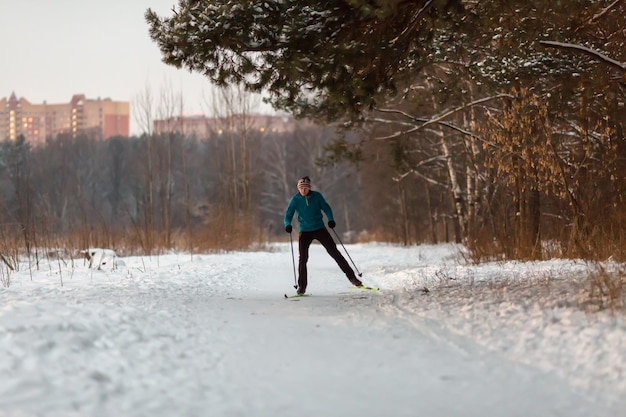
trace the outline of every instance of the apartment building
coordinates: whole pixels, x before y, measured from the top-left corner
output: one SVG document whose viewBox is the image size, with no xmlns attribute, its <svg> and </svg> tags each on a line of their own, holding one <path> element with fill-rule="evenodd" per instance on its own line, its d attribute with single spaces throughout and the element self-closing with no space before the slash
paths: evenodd
<svg viewBox="0 0 626 417">
<path fill-rule="evenodd" d="M 24 98 L 18 98 L 13 92 L 10 97 L 0 99 L 0 141 L 9 140 L 15 140 L 22 134 L 28 143 L 34 146 L 44 144 L 47 138 L 53 138 L 61 134 L 66 134 L 75 137 L 80 134 L 86 134 L 99 139 L 105 139 L 115 136 L 129 136 L 129 102 L 113 101 L 109 98 L 103 99 L 88 99 L 82 94 L 74 95 L 69 103 L 53 104 L 44 103 L 40 104 L 33 104 Z"/>
<path fill-rule="evenodd" d="M 208 138 L 230 132 L 236 132 L 238 133 L 256 131 L 262 133 L 280 133 L 293 132 L 297 124 L 296 120 L 289 116 L 254 114 L 237 114 L 227 117 L 207 117 L 203 115 L 174 117 L 163 119 L 154 120 L 153 125 L 154 133 L 157 134 L 172 132 L 182 133 L 187 136 L 194 136 L 201 139 Z"/>
</svg>

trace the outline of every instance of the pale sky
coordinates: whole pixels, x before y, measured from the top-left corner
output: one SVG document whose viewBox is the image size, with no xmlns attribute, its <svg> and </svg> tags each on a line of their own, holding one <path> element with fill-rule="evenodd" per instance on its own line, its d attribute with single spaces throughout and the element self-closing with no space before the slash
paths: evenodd
<svg viewBox="0 0 626 417">
<path fill-rule="evenodd" d="M 201 76 L 162 63 L 157 45 L 150 40 L 144 14 L 147 8 L 151 8 L 161 15 L 171 15 L 171 7 L 177 4 L 177 0 L 0 0 L 0 97 L 9 97 L 12 92 L 32 103 L 68 103 L 74 94 L 85 94 L 87 98 L 94 99 L 99 97 L 132 102 L 148 85 L 153 97 L 158 97 L 161 91 L 168 88 L 182 95 L 186 114 L 209 113 L 207 99 L 211 94 L 211 84 Z M 137 132 L 131 107 L 131 134 Z"/>
</svg>

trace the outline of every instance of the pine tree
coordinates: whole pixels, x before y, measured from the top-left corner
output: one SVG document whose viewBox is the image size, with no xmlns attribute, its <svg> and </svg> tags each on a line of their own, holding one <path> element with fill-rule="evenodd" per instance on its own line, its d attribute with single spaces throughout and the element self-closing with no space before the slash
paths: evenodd
<svg viewBox="0 0 626 417">
<path fill-rule="evenodd" d="M 299 115 L 323 115 L 330 119 L 336 119 L 346 114 L 355 115 L 373 106 L 386 93 L 395 92 L 403 74 L 415 71 L 427 58 L 435 20 L 451 11 L 461 11 L 460 1 L 355 0 L 267 1 L 260 2 L 181 0 L 172 17 L 160 17 L 150 9 L 146 13 L 151 38 L 158 44 L 166 63 L 201 73 L 219 85 L 242 83 L 252 91 L 269 91 L 273 105 Z M 453 19 L 439 19 L 449 26 L 453 25 Z"/>
</svg>

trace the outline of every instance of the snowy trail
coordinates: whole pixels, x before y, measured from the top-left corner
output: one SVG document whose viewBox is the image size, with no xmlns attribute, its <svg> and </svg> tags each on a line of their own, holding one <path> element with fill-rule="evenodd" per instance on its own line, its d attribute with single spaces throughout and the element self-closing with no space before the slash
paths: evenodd
<svg viewBox="0 0 626 417">
<path fill-rule="evenodd" d="M 310 263 L 310 298 L 283 300 L 282 295 L 293 283 L 291 260 L 285 252 L 218 255 L 160 257 L 157 265 L 145 267 L 146 259 L 127 259 L 127 270 L 78 274 L 60 286 L 54 272 L 17 282 L 3 292 L 0 313 L 0 416 L 331 416 L 618 416 L 621 409 L 601 404 L 576 392 L 559 375 L 509 360 L 448 331 L 439 323 L 421 318 L 405 307 L 408 293 L 400 289 L 371 293 L 352 289 L 324 251 L 314 245 Z"/>
</svg>

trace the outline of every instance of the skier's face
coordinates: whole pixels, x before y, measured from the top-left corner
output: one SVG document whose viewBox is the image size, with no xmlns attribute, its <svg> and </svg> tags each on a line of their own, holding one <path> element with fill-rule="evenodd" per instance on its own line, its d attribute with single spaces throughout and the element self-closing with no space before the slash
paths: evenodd
<svg viewBox="0 0 626 417">
<path fill-rule="evenodd" d="M 299 193 L 303 196 L 305 196 L 309 193 L 310 189 L 311 188 L 305 187 L 298 187 L 298 189 Z"/>
</svg>

